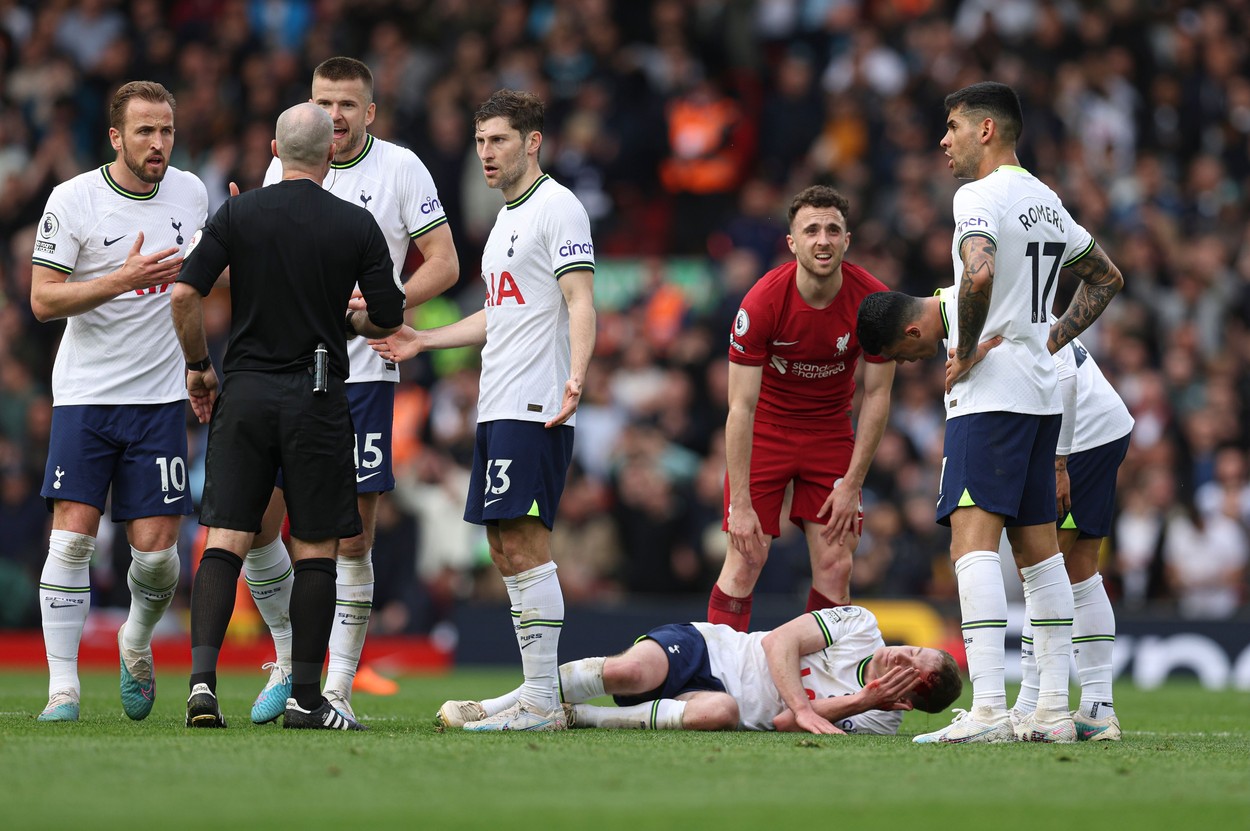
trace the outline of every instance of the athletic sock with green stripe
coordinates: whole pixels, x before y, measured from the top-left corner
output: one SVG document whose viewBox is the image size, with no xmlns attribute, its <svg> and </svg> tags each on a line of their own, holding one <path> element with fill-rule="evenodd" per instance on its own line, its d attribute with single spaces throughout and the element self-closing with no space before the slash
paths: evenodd
<svg viewBox="0 0 1250 831">
<path fill-rule="evenodd" d="M 365 640 L 371 613 L 374 590 L 374 570 L 370 550 L 362 557 L 339 557 L 337 563 L 336 597 L 334 625 L 329 638 L 329 658 L 325 689 L 339 691 L 349 698 Z"/>
<path fill-rule="evenodd" d="M 517 637 L 525 680 L 520 692 L 520 701 L 538 710 L 549 713 L 560 706 L 559 697 L 558 644 L 564 617 L 564 601 L 554 562 L 548 562 L 515 575 L 521 607 Z"/>
<path fill-rule="evenodd" d="M 154 628 L 172 602 L 179 581 L 180 564 L 176 543 L 165 550 L 153 552 L 143 552 L 131 547 L 132 561 L 127 574 L 127 581 L 131 595 L 130 611 L 124 626 L 123 645 L 126 649 L 144 651 L 150 646 Z"/>
<path fill-rule="evenodd" d="M 1034 647 L 1038 673 L 1038 691 L 1037 710 L 1050 712 L 1068 712 L 1068 686 L 1072 647 L 1073 593 L 1065 568 L 1063 554 L 1058 553 L 1040 562 L 1021 569 L 1026 606 L 1033 631 Z"/>
<path fill-rule="evenodd" d="M 275 644 L 276 662 L 289 672 L 291 665 L 291 627 L 289 610 L 290 594 L 293 581 L 292 562 L 280 536 L 268 544 L 249 550 L 244 561 L 244 576 L 254 602 L 269 630 Z"/>
<path fill-rule="evenodd" d="M 578 727 L 588 727 L 626 729 L 681 730 L 687 702 L 670 699 L 661 699 L 623 707 L 605 707 L 583 704 L 574 705 L 574 724 Z"/>
<path fill-rule="evenodd" d="M 89 569 L 96 542 L 94 537 L 55 529 L 50 535 L 48 556 L 40 576 L 40 606 L 45 647 L 49 668 L 49 696 L 62 689 L 80 690 L 77 663 L 80 640 L 90 607 Z"/>
<path fill-rule="evenodd" d="M 1092 716 L 1094 705 L 1099 705 L 1099 713 L 1111 709 L 1112 701 L 1113 653 L 1116 627 L 1114 613 L 1100 574 L 1096 573 L 1091 577 L 1072 586 L 1074 602 L 1073 651 L 1081 687 L 1081 708 L 1083 715 Z"/>
<path fill-rule="evenodd" d="M 969 552 L 958 559 L 954 566 L 959 590 L 964 643 L 973 690 L 972 707 L 998 711 L 1006 710 L 1004 663 L 1007 604 L 998 552 L 983 550 Z"/>
</svg>

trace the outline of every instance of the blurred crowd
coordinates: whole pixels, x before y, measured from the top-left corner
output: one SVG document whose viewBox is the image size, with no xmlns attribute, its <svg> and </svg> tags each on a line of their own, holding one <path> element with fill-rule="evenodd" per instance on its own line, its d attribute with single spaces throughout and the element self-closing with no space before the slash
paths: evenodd
<svg viewBox="0 0 1250 831">
<path fill-rule="evenodd" d="M 705 594 L 720 568 L 727 335 L 740 298 L 760 274 L 787 258 L 785 212 L 791 195 L 814 181 L 832 184 L 851 198 L 849 259 L 897 289 L 922 296 L 952 282 L 950 203 L 955 187 L 939 148 L 946 94 L 976 80 L 997 79 L 1018 89 L 1026 117 L 1020 161 L 1057 191 L 1124 273 L 1126 288 L 1083 340 L 1137 418 L 1130 452 L 1120 471 L 1118 518 L 1101 566 L 1119 608 L 1218 618 L 1246 610 L 1250 468 L 1250 1 L 1109 0 L 1095 5 L 1068 0 L 397 0 L 0 0 L 0 626 L 38 624 L 34 585 L 46 551 L 48 515 L 39 496 L 50 420 L 50 369 L 62 324 L 38 324 L 28 308 L 34 225 L 54 184 L 114 158 L 107 142 L 106 103 L 119 82 L 140 78 L 161 81 L 177 96 L 175 165 L 200 175 L 216 208 L 233 180 L 246 190 L 261 185 L 276 114 L 308 96 L 312 67 L 337 53 L 366 60 L 376 77 L 374 134 L 415 149 L 440 189 L 463 265 L 457 289 L 413 312 L 416 326 L 440 325 L 481 304 L 477 258 L 500 201 L 484 184 L 472 148 L 472 111 L 499 86 L 533 90 L 548 103 L 542 167 L 576 192 L 593 220 L 600 334 L 578 419 L 575 459 L 553 538 L 564 594 L 572 602 L 620 603 L 637 594 Z M 397 490 L 384 500 L 378 521 L 376 627 L 385 632 L 428 631 L 459 599 L 500 596 L 481 531 L 461 521 L 475 423 L 476 355 L 470 351 L 423 356 L 405 367 L 396 407 Z M 954 598 L 947 533 L 933 519 L 942 441 L 942 368 L 936 361 L 899 367 L 891 419 L 865 488 L 866 519 L 852 580 L 854 597 Z M 756 592 L 805 597 L 810 572 L 802 538 L 791 529 L 777 544 Z M 125 604 L 128 547 L 106 520 L 94 569 L 95 604 Z M 210 320 L 216 358 L 224 346 L 228 307 L 219 297 Z M 191 557 L 199 530 L 191 517 L 180 549 Z M 189 424 L 195 472 L 205 431 Z"/>
</svg>

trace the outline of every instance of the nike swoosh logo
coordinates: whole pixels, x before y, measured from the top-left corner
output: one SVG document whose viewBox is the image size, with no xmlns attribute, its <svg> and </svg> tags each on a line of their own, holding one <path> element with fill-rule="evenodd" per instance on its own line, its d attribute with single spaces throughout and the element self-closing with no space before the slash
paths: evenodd
<svg viewBox="0 0 1250 831">
<path fill-rule="evenodd" d="M 536 642 L 532 640 L 525 643 L 520 646 L 520 649 L 523 650 L 534 643 Z"/>
<path fill-rule="evenodd" d="M 372 473 L 363 476 L 357 474 L 356 478 L 356 482 L 360 483 L 368 479 L 380 474 L 380 471 Z"/>
<path fill-rule="evenodd" d="M 800 341 L 790 341 L 792 342 L 778 341 L 775 340 L 771 342 L 773 346 L 784 346 L 797 345 Z"/>
<path fill-rule="evenodd" d="M 74 603 L 70 603 L 60 604 L 54 602 L 49 604 L 51 608 L 64 608 L 80 606 L 81 604 Z"/>
<path fill-rule="evenodd" d="M 104 246 L 110 246 L 115 243 L 125 238 L 126 234 L 118 237 L 111 240 L 105 238 L 104 242 Z"/>
<path fill-rule="evenodd" d="M 171 504 L 183 498 L 182 495 L 170 498 L 167 494 L 164 498 L 164 504 Z"/>
<path fill-rule="evenodd" d="M 346 619 L 344 619 L 339 622 L 343 625 L 354 626 L 366 625 L 369 621 L 353 621 Z"/>
<path fill-rule="evenodd" d="M 495 498 L 497 499 L 488 500 L 484 502 L 484 507 L 487 507 L 502 500 L 502 498 Z"/>
</svg>

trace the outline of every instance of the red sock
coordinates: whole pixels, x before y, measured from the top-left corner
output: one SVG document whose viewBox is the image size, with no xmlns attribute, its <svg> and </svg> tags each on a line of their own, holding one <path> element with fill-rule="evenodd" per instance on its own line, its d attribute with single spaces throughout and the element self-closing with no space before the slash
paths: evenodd
<svg viewBox="0 0 1250 831">
<path fill-rule="evenodd" d="M 744 597 L 733 597 L 723 592 L 718 585 L 714 585 L 710 596 L 708 608 L 708 622 L 716 624 L 726 624 L 739 631 L 744 632 L 748 631 L 750 619 L 753 594 L 749 594 Z"/>
<path fill-rule="evenodd" d="M 822 609 L 847 605 L 842 603 L 838 603 L 830 599 L 819 592 L 812 587 L 809 592 L 805 613 L 808 613 Z"/>
</svg>

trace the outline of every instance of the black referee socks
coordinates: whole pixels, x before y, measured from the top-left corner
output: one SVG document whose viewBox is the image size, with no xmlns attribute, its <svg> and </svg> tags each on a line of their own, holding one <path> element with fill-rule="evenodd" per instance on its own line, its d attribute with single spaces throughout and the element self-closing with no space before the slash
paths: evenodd
<svg viewBox="0 0 1250 831">
<path fill-rule="evenodd" d="M 198 683 L 205 683 L 215 692 L 218 655 L 233 611 L 238 579 L 243 563 L 242 558 L 224 549 L 212 548 L 204 552 L 194 580 L 191 597 L 191 625 L 192 671 L 189 684 L 192 688 Z"/>
<path fill-rule="evenodd" d="M 290 597 L 290 617 L 292 629 L 292 695 L 302 709 L 311 710 L 321 705 L 321 674 L 335 617 L 336 587 L 336 561 L 332 558 L 311 558 L 296 561 L 293 566 L 294 576 Z"/>
</svg>

